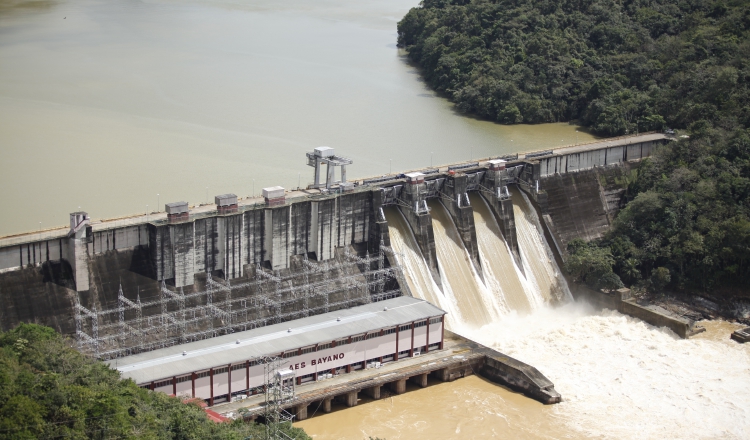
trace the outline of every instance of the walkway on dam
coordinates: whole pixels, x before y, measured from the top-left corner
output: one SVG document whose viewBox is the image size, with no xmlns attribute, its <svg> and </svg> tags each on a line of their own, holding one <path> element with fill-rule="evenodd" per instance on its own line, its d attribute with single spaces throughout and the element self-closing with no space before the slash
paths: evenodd
<svg viewBox="0 0 750 440">
<path fill-rule="evenodd" d="M 90 224 L 93 232 L 152 222 L 167 221 L 167 214 L 162 209 L 160 211 L 109 219 L 90 220 Z M 65 238 L 69 230 L 69 226 L 61 226 L 34 232 L 29 232 L 0 237 L 0 248 L 42 240 Z M 213 203 L 190 205 L 190 216 L 199 216 L 203 214 L 211 214 L 217 212 L 217 205 Z M 296 198 L 322 194 L 319 189 L 295 189 L 286 192 L 287 201 L 292 201 Z M 253 197 L 238 198 L 238 207 L 266 204 L 264 198 L 260 195 Z"/>
<path fill-rule="evenodd" d="M 473 359 L 478 359 L 486 355 L 484 349 L 468 340 L 461 338 L 455 338 L 446 332 L 443 349 L 429 352 L 416 357 L 383 364 L 380 368 L 374 368 L 354 371 L 336 376 L 330 379 L 326 379 L 297 386 L 295 400 L 285 403 L 282 407 L 289 408 L 329 399 L 355 391 L 361 391 L 377 386 L 383 386 L 389 383 L 407 379 L 441 369 L 454 367 L 460 364 L 466 364 Z M 217 412 L 224 415 L 235 413 L 242 408 L 248 408 L 250 415 L 262 415 L 265 398 L 265 394 L 258 394 L 239 401 L 218 404 L 211 408 Z"/>
<path fill-rule="evenodd" d="M 600 149 L 628 145 L 637 143 L 669 139 L 670 137 L 662 133 L 650 133 L 636 136 L 623 136 L 615 138 L 608 138 L 586 143 L 557 148 L 550 150 L 541 150 L 544 151 L 551 151 L 551 154 L 571 154 L 580 152 Z M 519 159 L 523 158 L 536 152 L 530 151 L 519 155 Z"/>
</svg>

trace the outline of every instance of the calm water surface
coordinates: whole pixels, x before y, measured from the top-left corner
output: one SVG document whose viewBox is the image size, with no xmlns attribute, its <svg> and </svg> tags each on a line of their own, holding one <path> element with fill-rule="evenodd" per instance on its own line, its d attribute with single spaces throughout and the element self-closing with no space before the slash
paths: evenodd
<svg viewBox="0 0 750 440">
<path fill-rule="evenodd" d="M 348 172 L 354 178 L 387 173 L 392 162 L 393 171 L 526 150 L 539 149 L 591 139 L 568 124 L 506 127 L 457 115 L 450 103 L 432 94 L 396 47 L 396 23 L 418 0 L 348 1 L 101 1 L 34 1 L 0 0 L 0 199 L 0 235 L 66 224 L 67 214 L 81 207 L 97 219 L 153 210 L 158 203 L 183 200 L 196 204 L 228 191 L 245 197 L 267 185 L 304 186 L 312 180 L 312 170 L 305 166 L 304 152 L 326 144 L 355 161 Z"/>
</svg>

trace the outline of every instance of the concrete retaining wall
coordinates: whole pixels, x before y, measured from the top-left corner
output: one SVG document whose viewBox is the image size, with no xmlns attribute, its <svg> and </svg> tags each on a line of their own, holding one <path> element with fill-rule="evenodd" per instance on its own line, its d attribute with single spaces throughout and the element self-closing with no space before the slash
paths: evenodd
<svg viewBox="0 0 750 440">
<path fill-rule="evenodd" d="M 554 388 L 554 384 L 542 374 L 534 367 L 499 353 L 486 356 L 481 370 L 481 375 L 497 383 L 507 386 L 512 389 L 523 392 L 526 395 L 545 404 L 561 403 L 561 396 Z"/>
<path fill-rule="evenodd" d="M 694 322 L 683 317 L 677 316 L 659 307 L 646 304 L 638 304 L 637 300 L 631 297 L 630 289 L 624 288 L 614 292 L 606 293 L 592 290 L 582 285 L 573 285 L 571 291 L 577 300 L 582 299 L 599 308 L 614 310 L 626 315 L 640 319 L 656 327 L 666 327 L 682 338 L 688 338 L 693 334 Z"/>
</svg>

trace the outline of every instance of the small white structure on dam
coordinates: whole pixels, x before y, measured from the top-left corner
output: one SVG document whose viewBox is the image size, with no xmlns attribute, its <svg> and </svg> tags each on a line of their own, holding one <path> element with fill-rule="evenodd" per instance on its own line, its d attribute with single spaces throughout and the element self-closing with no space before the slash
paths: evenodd
<svg viewBox="0 0 750 440">
<path fill-rule="evenodd" d="M 209 405 L 230 400 L 230 396 L 260 393 L 265 383 L 263 357 L 281 357 L 281 368 L 294 370 L 297 385 L 321 379 L 324 375 L 347 373 L 381 363 L 392 362 L 442 348 L 444 337 L 444 311 L 426 301 L 410 297 L 400 297 L 348 309 L 331 312 L 246 331 L 170 347 L 109 361 L 110 366 L 117 368 L 124 378 L 131 378 L 141 387 L 170 394 L 200 398 L 208 401 Z"/>
</svg>

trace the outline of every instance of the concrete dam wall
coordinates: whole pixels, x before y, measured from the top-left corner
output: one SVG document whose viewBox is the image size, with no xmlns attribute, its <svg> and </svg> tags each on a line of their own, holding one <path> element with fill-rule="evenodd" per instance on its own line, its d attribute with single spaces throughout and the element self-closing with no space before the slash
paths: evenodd
<svg viewBox="0 0 750 440">
<path fill-rule="evenodd" d="M 469 192 L 483 197 L 498 222 L 504 238 L 518 262 L 520 258 L 509 185 L 519 186 L 535 201 L 561 249 L 573 237 L 593 238 L 605 231 L 618 203 L 611 207 L 597 173 L 620 168 L 651 154 L 664 135 L 646 135 L 574 147 L 397 174 L 294 191 L 270 189 L 263 199 L 238 200 L 231 195 L 218 196 L 214 205 L 188 207 L 186 203 L 168 204 L 166 212 L 109 221 L 92 222 L 86 213 L 71 213 L 69 228 L 0 238 L 0 324 L 5 330 L 25 321 L 50 325 L 62 333 L 75 336 L 81 349 L 105 359 L 313 314 L 410 293 L 391 253 L 388 226 L 382 207 L 395 206 L 403 213 L 437 285 L 441 285 L 432 219 L 426 200 L 437 199 L 445 206 L 475 267 L 482 271 Z"/>
</svg>

